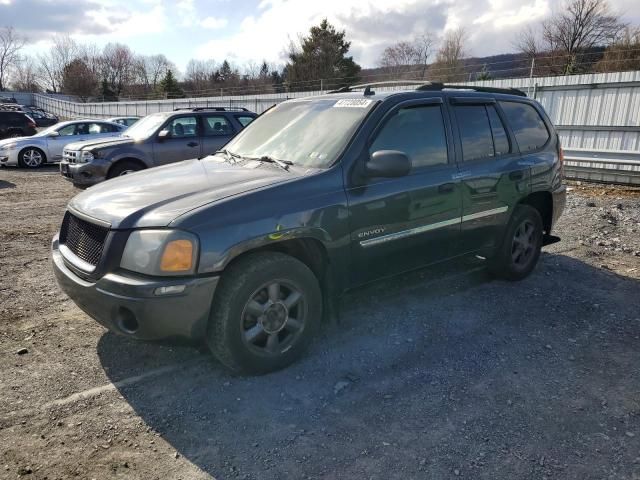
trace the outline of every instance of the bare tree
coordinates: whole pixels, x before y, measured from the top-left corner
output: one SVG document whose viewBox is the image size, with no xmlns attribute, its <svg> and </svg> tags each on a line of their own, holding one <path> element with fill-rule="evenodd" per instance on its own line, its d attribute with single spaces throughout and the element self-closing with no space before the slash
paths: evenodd
<svg viewBox="0 0 640 480">
<path fill-rule="evenodd" d="M 525 55 L 529 59 L 536 59 L 536 71 L 555 74 L 571 74 L 580 71 L 580 65 L 589 53 L 598 47 L 607 47 L 617 42 L 626 26 L 621 20 L 619 16 L 611 11 L 607 0 L 566 0 L 561 9 L 553 13 L 551 17 L 543 21 L 539 33 L 532 29 L 525 29 L 514 42 L 517 50 Z"/>
<path fill-rule="evenodd" d="M 12 79 L 12 88 L 17 91 L 30 92 L 40 92 L 41 88 L 36 64 L 32 58 L 27 56 L 28 57 L 22 57 L 13 72 Z"/>
<path fill-rule="evenodd" d="M 596 66 L 596 70 L 601 72 L 616 71 L 636 70 L 640 69 L 640 28 L 633 28 L 627 27 L 618 41 L 607 48 L 602 58 Z"/>
<path fill-rule="evenodd" d="M 5 90 L 9 72 L 13 69 L 17 67 L 20 61 L 20 52 L 26 41 L 19 35 L 18 35 L 12 27 L 0 28 L 0 91 Z"/>
<path fill-rule="evenodd" d="M 187 64 L 184 78 L 186 86 L 189 90 L 199 91 L 211 89 L 216 80 L 216 73 L 217 69 L 214 60 L 198 60 L 192 59 Z"/>
<path fill-rule="evenodd" d="M 413 71 L 414 67 L 419 66 L 420 72 L 420 78 L 423 78 L 426 71 L 428 59 L 431 53 L 433 45 L 433 37 L 429 34 L 425 33 L 417 37 L 412 41 L 400 41 L 386 48 L 382 53 L 378 62 L 379 66 L 383 68 L 386 73 L 397 75 Z"/>
<path fill-rule="evenodd" d="M 563 12 L 554 15 L 543 23 L 543 38 L 549 51 L 558 53 L 564 57 L 561 65 L 563 74 L 575 73 L 579 59 L 579 56 L 598 46 L 607 46 L 615 42 L 619 37 L 625 26 L 620 20 L 619 16 L 612 13 L 606 0 L 572 0 L 566 4 Z"/>
<path fill-rule="evenodd" d="M 161 80 L 166 74 L 169 69 L 176 71 L 175 65 L 163 54 L 156 54 L 158 55 L 142 56 L 138 56 L 136 59 L 136 68 L 138 80 L 145 88 L 145 90 L 150 91 L 155 90 Z"/>
<path fill-rule="evenodd" d="M 428 33 L 424 33 L 417 36 L 414 40 L 414 46 L 416 53 L 417 64 L 421 66 L 421 74 L 420 78 L 425 78 L 425 74 L 427 70 L 428 65 L 428 61 L 432 53 L 435 41 L 433 36 Z"/>
<path fill-rule="evenodd" d="M 38 56 L 40 75 L 45 88 L 55 93 L 58 92 L 61 86 L 64 74 L 64 68 L 79 56 L 80 50 L 78 44 L 67 34 L 53 37 L 53 44 L 47 52 Z"/>
<path fill-rule="evenodd" d="M 135 77 L 135 70 L 136 64 L 134 55 L 128 46 L 116 43 L 109 43 L 104 47 L 102 56 L 101 67 L 101 76 L 111 90 L 116 96 L 120 96 L 124 92 L 125 88 L 131 85 L 132 81 Z"/>
<path fill-rule="evenodd" d="M 463 60 L 466 55 L 465 47 L 466 37 L 466 31 L 462 28 L 448 31 L 445 35 L 440 47 L 437 52 L 436 57 L 436 62 L 431 66 L 430 75 L 441 81 L 461 81 L 464 73 L 464 64 Z"/>
</svg>

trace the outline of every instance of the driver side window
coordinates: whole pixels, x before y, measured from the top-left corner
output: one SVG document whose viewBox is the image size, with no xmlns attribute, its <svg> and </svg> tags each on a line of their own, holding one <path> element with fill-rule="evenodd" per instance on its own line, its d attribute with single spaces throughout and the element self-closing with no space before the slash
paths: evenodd
<svg viewBox="0 0 640 480">
<path fill-rule="evenodd" d="M 446 134 L 440 105 L 422 105 L 401 108 L 390 117 L 378 133 L 370 148 L 370 155 L 379 150 L 395 150 L 403 152 L 409 157 L 413 169 L 438 165 L 448 164 Z"/>
<path fill-rule="evenodd" d="M 174 119 L 168 123 L 165 129 L 169 130 L 171 138 L 184 138 L 193 137 L 197 136 L 197 120 L 195 116 L 193 117 L 179 117 Z"/>
<path fill-rule="evenodd" d="M 76 133 L 76 124 L 72 124 L 64 127 L 58 130 L 59 135 L 62 136 L 68 136 L 75 135 Z"/>
</svg>

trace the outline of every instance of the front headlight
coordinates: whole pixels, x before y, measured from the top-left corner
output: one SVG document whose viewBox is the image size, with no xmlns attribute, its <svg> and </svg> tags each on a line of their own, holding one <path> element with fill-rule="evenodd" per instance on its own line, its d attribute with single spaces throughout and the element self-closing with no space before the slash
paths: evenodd
<svg viewBox="0 0 640 480">
<path fill-rule="evenodd" d="M 81 154 L 80 160 L 84 163 L 94 160 L 95 156 L 93 152 L 89 151 L 82 151 Z"/>
<path fill-rule="evenodd" d="M 3 145 L 0 146 L 0 150 L 12 150 L 16 148 L 17 147 L 17 143 L 15 142 L 11 142 L 13 143 L 10 143 Z"/>
<path fill-rule="evenodd" d="M 177 230 L 138 230 L 131 233 L 127 241 L 120 264 L 122 268 L 143 274 L 159 276 L 186 275 L 195 273 L 198 255 L 198 238 L 190 233 Z"/>
</svg>

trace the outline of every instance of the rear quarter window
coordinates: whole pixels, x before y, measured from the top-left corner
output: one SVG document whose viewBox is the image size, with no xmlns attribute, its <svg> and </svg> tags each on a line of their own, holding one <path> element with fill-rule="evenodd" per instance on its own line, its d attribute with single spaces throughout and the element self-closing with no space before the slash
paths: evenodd
<svg viewBox="0 0 640 480">
<path fill-rule="evenodd" d="M 254 120 L 254 117 L 250 116 L 236 116 L 236 118 L 241 125 L 243 126 L 241 127 L 245 127 L 249 124 Z"/>
<path fill-rule="evenodd" d="M 514 133 L 521 152 L 524 153 L 537 150 L 541 148 L 548 142 L 550 135 L 542 118 L 538 112 L 533 106 L 524 103 L 507 101 L 501 101 L 500 105 Z"/>
</svg>

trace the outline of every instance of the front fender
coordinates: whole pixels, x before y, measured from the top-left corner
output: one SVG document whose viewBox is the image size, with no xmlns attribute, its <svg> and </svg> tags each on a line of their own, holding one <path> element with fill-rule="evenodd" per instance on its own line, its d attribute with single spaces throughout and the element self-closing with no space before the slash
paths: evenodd
<svg viewBox="0 0 640 480">
<path fill-rule="evenodd" d="M 112 164 L 125 159 L 133 159 L 141 162 L 148 168 L 154 166 L 152 161 L 149 156 L 136 149 L 128 148 L 123 150 L 118 149 L 118 150 L 112 153 L 105 154 L 104 160 Z"/>
</svg>

